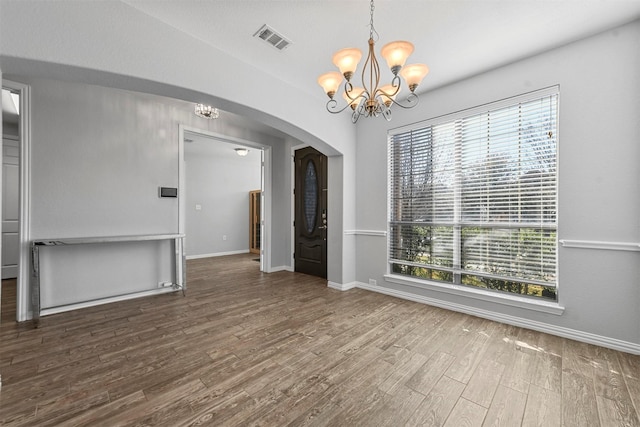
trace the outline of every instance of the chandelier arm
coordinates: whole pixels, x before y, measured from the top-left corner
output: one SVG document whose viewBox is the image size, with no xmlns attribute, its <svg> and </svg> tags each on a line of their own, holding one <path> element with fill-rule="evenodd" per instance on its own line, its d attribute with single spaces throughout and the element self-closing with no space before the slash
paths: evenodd
<svg viewBox="0 0 640 427">
<path fill-rule="evenodd" d="M 392 97 L 397 95 L 399 92 L 401 88 L 401 82 L 399 76 L 396 75 L 392 80 L 391 86 L 395 88 L 395 90 L 391 93 L 385 92 L 382 88 L 378 88 L 375 94 L 375 98 L 376 97 L 383 95 L 392 100 L 393 100 Z"/>
<path fill-rule="evenodd" d="M 411 105 L 404 105 L 390 98 L 389 98 L 393 105 L 396 105 L 404 109 L 410 109 L 414 107 L 419 104 L 419 99 L 418 95 L 412 92 L 408 95 L 406 99 L 408 103 L 413 104 Z"/>
<path fill-rule="evenodd" d="M 384 106 L 383 111 L 382 109 L 382 114 L 386 121 L 391 121 L 392 116 L 391 115 L 391 108 L 383 104 Z"/>
<path fill-rule="evenodd" d="M 362 69 L 361 77 L 364 90 L 363 94 L 366 94 L 362 103 L 363 110 L 361 114 L 368 117 L 373 116 L 377 116 L 380 102 L 376 97 L 378 90 L 380 75 L 380 69 L 374 50 L 375 41 L 371 37 L 368 42 L 369 47 L 367 56 Z"/>
<path fill-rule="evenodd" d="M 374 48 L 374 40 L 370 37 L 369 44 L 369 53 L 362 72 L 362 81 L 364 85 L 365 79 L 365 73 L 367 69 L 367 65 L 369 65 L 369 92 L 370 98 L 375 98 L 378 89 L 380 78 L 380 69 L 378 61 L 375 55 Z"/>
<path fill-rule="evenodd" d="M 368 116 L 366 109 L 366 100 L 369 98 L 365 98 L 364 102 L 361 102 L 358 106 L 353 112 L 352 117 L 352 123 L 356 123 L 360 116 Z"/>
<path fill-rule="evenodd" d="M 362 104 L 366 103 L 367 96 L 365 95 L 365 91 L 357 96 L 353 97 L 349 94 L 353 91 L 353 87 L 352 82 L 346 81 L 343 88 L 344 93 L 350 102 L 347 103 L 344 107 L 340 108 L 338 106 L 338 101 L 332 98 L 326 103 L 326 108 L 330 113 L 337 114 L 342 112 L 352 105 L 353 103 L 358 104 Z M 356 102 L 360 97 L 365 101 Z"/>
<path fill-rule="evenodd" d="M 338 103 L 335 99 L 331 99 L 327 102 L 326 107 L 327 111 L 333 114 L 337 114 L 342 112 L 347 109 L 346 108 L 350 106 L 350 104 L 346 104 L 344 107 L 340 108 L 338 107 Z"/>
<path fill-rule="evenodd" d="M 363 97 L 362 93 L 355 97 L 351 97 L 350 93 L 353 91 L 353 86 L 351 82 L 347 81 L 345 84 L 343 89 L 346 96 L 351 102 L 355 101 L 359 98 Z M 350 105 L 351 103 L 347 104 Z"/>
</svg>

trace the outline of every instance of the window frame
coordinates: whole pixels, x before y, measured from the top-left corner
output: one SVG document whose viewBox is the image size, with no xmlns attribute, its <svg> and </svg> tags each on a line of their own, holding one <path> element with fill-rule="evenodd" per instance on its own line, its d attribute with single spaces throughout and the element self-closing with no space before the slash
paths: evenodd
<svg viewBox="0 0 640 427">
<path fill-rule="evenodd" d="M 559 140 L 560 90 L 559 85 L 553 86 L 488 103 L 395 128 L 389 130 L 387 134 L 387 262 L 385 280 L 392 283 L 464 296 L 554 314 L 562 314 L 564 308 L 560 305 L 558 255 L 559 244 L 558 227 L 559 222 L 558 201 L 560 176 L 559 165 Z M 555 155 L 555 239 L 555 279 L 556 301 L 538 297 L 485 289 L 459 283 L 454 279 L 453 283 L 437 281 L 393 272 L 392 241 L 393 236 L 392 229 L 392 172 L 391 165 L 394 159 L 390 148 L 393 137 L 409 131 L 418 131 L 429 127 L 452 123 L 456 121 L 508 107 L 512 107 L 525 103 L 541 99 L 550 96 L 556 96 L 555 125 L 556 138 Z M 454 231 L 454 245 L 459 245 L 460 234 Z M 464 221 L 454 218 L 455 226 L 462 226 Z M 460 257 L 461 250 L 454 250 L 454 254 Z M 524 223 L 522 228 L 528 228 Z"/>
</svg>

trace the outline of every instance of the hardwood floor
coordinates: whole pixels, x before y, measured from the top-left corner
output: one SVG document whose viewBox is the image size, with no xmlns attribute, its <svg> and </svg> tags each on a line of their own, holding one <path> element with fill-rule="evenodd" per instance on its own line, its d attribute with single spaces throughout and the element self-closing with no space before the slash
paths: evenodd
<svg viewBox="0 0 640 427">
<path fill-rule="evenodd" d="M 185 426 L 189 425 L 324 426 L 640 426 L 640 357 L 357 289 L 344 292 L 328 289 L 324 280 L 291 272 L 260 274 L 254 255 L 189 260 L 187 297 L 177 293 L 144 298 L 44 317 L 40 329 L 4 320 L 0 326 L 0 368 L 3 384 L 0 393 L 0 418 L 2 426 L 111 426 L 122 425 Z"/>
<path fill-rule="evenodd" d="M 15 321 L 16 317 L 16 279 L 6 279 L 2 281 L 2 290 L 0 294 L 1 298 L 0 305 L 0 326 L 2 323 Z"/>
</svg>

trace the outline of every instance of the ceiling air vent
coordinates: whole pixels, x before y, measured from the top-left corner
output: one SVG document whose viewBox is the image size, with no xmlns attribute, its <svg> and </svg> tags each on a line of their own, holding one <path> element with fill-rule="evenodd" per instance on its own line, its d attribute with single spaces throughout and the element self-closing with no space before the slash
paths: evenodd
<svg viewBox="0 0 640 427">
<path fill-rule="evenodd" d="M 265 24 L 254 34 L 254 37 L 257 37 L 263 40 L 272 46 L 279 50 L 283 50 L 288 47 L 292 43 L 287 38 L 280 34 L 270 27 Z"/>
</svg>

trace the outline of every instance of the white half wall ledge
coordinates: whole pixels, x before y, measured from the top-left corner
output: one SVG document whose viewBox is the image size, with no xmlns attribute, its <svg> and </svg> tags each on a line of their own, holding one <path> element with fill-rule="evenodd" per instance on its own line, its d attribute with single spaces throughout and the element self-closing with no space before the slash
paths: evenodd
<svg viewBox="0 0 640 427">
<path fill-rule="evenodd" d="M 186 256 L 187 260 L 207 258 L 214 257 L 226 256 L 231 255 L 246 254 L 250 252 L 247 248 L 246 250 L 241 250 L 222 252 L 212 253 L 206 254 L 190 255 Z M 256 254 L 256 256 L 260 256 L 258 255 Z"/>
<path fill-rule="evenodd" d="M 414 278 L 391 274 L 384 275 L 385 281 L 415 288 L 445 293 L 504 305 L 556 315 L 562 315 L 564 312 L 564 307 L 557 302 L 549 301 L 500 292 L 494 292 L 468 286 L 426 281 Z"/>
<path fill-rule="evenodd" d="M 399 298 L 479 317 L 494 321 L 541 332 L 586 343 L 604 347 L 633 354 L 640 355 L 640 343 L 635 343 L 554 325 L 490 311 L 455 303 L 448 302 L 397 290 L 378 286 L 374 286 L 361 282 L 357 282 L 357 288 L 372 291 Z"/>
<path fill-rule="evenodd" d="M 606 250 L 629 251 L 640 251 L 640 243 L 626 242 L 612 242 L 600 241 L 578 240 L 560 239 L 559 242 L 563 247 L 572 248 L 591 249 Z"/>
<path fill-rule="evenodd" d="M 387 235 L 387 231 L 381 230 L 345 230 L 344 233 L 346 235 L 362 235 L 371 236 L 386 237 Z"/>
</svg>

